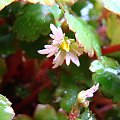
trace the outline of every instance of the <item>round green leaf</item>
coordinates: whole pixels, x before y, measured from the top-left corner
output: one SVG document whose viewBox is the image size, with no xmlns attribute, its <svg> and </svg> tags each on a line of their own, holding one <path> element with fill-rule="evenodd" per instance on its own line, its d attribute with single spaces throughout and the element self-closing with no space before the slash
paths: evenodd
<svg viewBox="0 0 120 120">
<path fill-rule="evenodd" d="M 71 112 L 70 111 L 72 107 L 75 103 L 76 101 L 77 95 L 79 91 L 78 87 L 74 84 L 70 84 L 72 85 L 67 85 L 69 86 L 65 89 L 64 89 L 63 93 L 64 93 L 61 99 L 60 103 L 60 107 L 67 111 L 67 112 Z"/>
<path fill-rule="evenodd" d="M 97 72 L 97 70 L 104 69 L 104 68 L 108 68 L 115 69 L 119 67 L 119 63 L 114 59 L 104 56 L 102 56 L 100 60 L 94 60 L 91 64 L 91 65 L 89 69 L 93 72 Z"/>
<path fill-rule="evenodd" d="M 103 70 L 98 70 L 100 71 L 94 74 L 93 75 L 93 80 L 98 83 L 99 83 L 101 87 L 100 88 L 102 93 L 107 97 L 113 99 L 114 102 L 120 102 L 120 86 L 119 88 L 120 84 L 120 76 L 115 74 L 110 71 L 111 72 Z"/>
<path fill-rule="evenodd" d="M 17 19 L 14 24 L 14 32 L 16 32 L 16 34 L 18 38 L 18 39 L 28 41 L 33 41 L 37 39 L 41 34 L 44 35 L 46 35 L 50 33 L 50 23 L 54 22 L 53 21 L 53 17 L 54 18 L 51 12 L 50 7 L 38 4 L 31 4 L 27 6 L 22 10 L 23 14 L 17 18 Z"/>
</svg>

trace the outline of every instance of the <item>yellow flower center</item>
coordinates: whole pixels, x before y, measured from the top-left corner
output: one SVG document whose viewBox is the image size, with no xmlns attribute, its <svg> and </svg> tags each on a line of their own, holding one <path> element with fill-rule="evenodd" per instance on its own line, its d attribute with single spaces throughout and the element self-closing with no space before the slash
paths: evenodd
<svg viewBox="0 0 120 120">
<path fill-rule="evenodd" d="M 66 51 L 67 52 L 71 51 L 70 50 L 69 42 L 65 41 L 64 40 L 60 46 L 60 48 Z"/>
</svg>

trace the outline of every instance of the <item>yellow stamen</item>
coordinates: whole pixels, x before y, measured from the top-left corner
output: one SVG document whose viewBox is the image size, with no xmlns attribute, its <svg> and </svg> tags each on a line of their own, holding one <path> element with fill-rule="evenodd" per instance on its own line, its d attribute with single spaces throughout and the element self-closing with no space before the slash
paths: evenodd
<svg viewBox="0 0 120 120">
<path fill-rule="evenodd" d="M 61 46 L 60 44 L 61 49 L 65 50 L 67 52 L 71 51 L 70 50 L 69 42 L 65 41 L 63 42 L 62 42 Z"/>
</svg>

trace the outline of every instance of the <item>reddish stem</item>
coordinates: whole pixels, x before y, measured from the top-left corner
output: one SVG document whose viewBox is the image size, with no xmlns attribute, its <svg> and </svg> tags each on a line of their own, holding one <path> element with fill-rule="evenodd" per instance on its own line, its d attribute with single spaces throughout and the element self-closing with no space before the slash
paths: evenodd
<svg viewBox="0 0 120 120">
<path fill-rule="evenodd" d="M 120 44 L 118 44 L 116 45 L 103 47 L 102 50 L 102 55 L 104 55 L 116 52 L 120 52 Z M 92 59 L 96 59 L 97 57 L 95 53 L 93 57 L 92 58 Z"/>
<path fill-rule="evenodd" d="M 120 52 L 120 44 L 116 45 L 115 45 L 103 48 L 102 51 L 103 55 L 109 54 L 115 52 Z"/>
</svg>

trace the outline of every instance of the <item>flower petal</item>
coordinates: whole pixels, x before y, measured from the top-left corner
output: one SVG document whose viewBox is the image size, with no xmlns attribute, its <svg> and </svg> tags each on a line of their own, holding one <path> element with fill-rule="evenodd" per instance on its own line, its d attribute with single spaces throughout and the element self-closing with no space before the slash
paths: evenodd
<svg viewBox="0 0 120 120">
<path fill-rule="evenodd" d="M 50 24 L 50 29 L 51 29 L 53 34 L 50 34 L 50 37 L 53 39 L 52 44 L 60 44 L 64 39 L 65 34 L 63 34 L 62 30 L 60 27 L 56 28 L 53 24 Z"/>
<path fill-rule="evenodd" d="M 64 61 L 66 54 L 64 51 L 60 50 L 56 56 L 53 61 L 53 64 L 56 64 L 51 68 L 55 68 L 62 65 Z"/>
<path fill-rule="evenodd" d="M 50 45 L 45 45 L 44 47 L 48 49 L 48 48 L 52 48 L 54 46 Z"/>
<path fill-rule="evenodd" d="M 48 49 L 44 49 L 42 50 L 38 50 L 38 53 L 41 54 L 49 54 L 49 50 Z"/>
<path fill-rule="evenodd" d="M 50 37 L 53 39 L 55 39 L 55 36 L 52 34 L 50 34 Z"/>
<path fill-rule="evenodd" d="M 66 55 L 66 64 L 69 65 L 70 63 L 70 54 L 68 52 Z"/>
<path fill-rule="evenodd" d="M 56 34 L 57 28 L 54 26 L 56 25 L 50 24 L 50 28 L 53 34 L 55 35 Z"/>
<path fill-rule="evenodd" d="M 59 49 L 57 45 L 45 45 L 44 47 L 46 48 L 42 50 L 38 50 L 38 53 L 41 54 L 48 54 L 47 57 L 50 57 L 59 51 L 57 50 Z"/>
<path fill-rule="evenodd" d="M 63 35 L 63 32 L 61 28 L 62 27 L 58 27 L 59 34 Z"/>
<path fill-rule="evenodd" d="M 76 54 L 72 52 L 70 52 L 70 57 L 73 63 L 76 64 L 79 68 L 80 64 L 79 60 Z"/>
<path fill-rule="evenodd" d="M 99 87 L 99 82 L 98 84 L 91 87 L 90 89 L 86 90 L 86 97 L 88 98 L 93 97 L 93 93 L 95 93 L 97 91 Z"/>
</svg>

